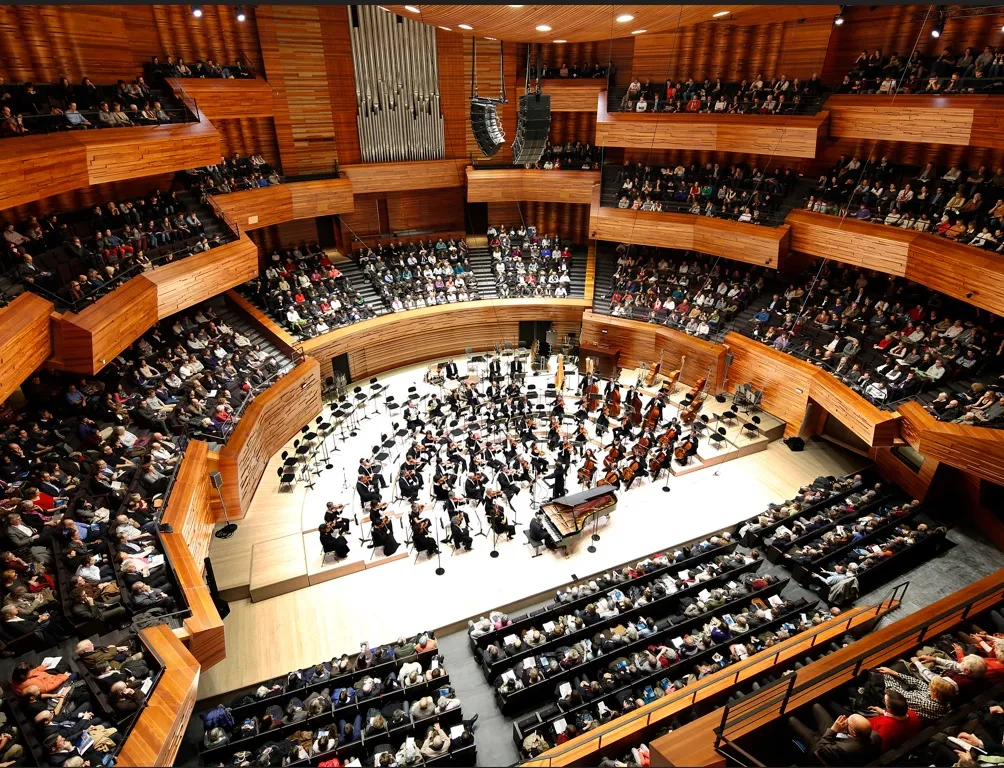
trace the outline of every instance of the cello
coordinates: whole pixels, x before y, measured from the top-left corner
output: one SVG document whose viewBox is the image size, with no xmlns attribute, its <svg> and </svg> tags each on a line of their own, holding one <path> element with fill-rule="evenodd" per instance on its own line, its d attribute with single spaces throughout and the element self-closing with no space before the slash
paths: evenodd
<svg viewBox="0 0 1004 768">
<path fill-rule="evenodd" d="M 621 396 L 619 386 L 615 383 L 608 400 L 607 406 L 608 410 L 608 418 L 612 418 L 616 419 L 620 417 L 621 407 Z"/>
<path fill-rule="evenodd" d="M 691 435 L 684 439 L 674 451 L 674 457 L 680 465 L 685 465 L 688 457 L 695 448 L 696 446 L 696 439 Z"/>
<path fill-rule="evenodd" d="M 678 436 L 678 431 L 674 422 L 667 429 L 665 433 L 657 438 L 657 443 L 663 448 L 670 448 L 675 442 Z"/>
<path fill-rule="evenodd" d="M 609 452 L 603 461 L 604 468 L 608 470 L 615 466 L 621 455 L 621 449 L 618 443 L 616 442 L 611 445 Z"/>
<path fill-rule="evenodd" d="M 645 416 L 644 423 L 644 429 L 653 433 L 662 417 L 662 404 L 660 398 L 655 398 L 650 403 L 649 408 Z"/>
<path fill-rule="evenodd" d="M 625 489 L 629 488 L 641 466 L 641 461 L 637 458 L 633 458 L 628 465 L 628 466 L 621 470 L 620 475 L 620 480 L 624 483 Z"/>
<path fill-rule="evenodd" d="M 621 479 L 618 469 L 614 468 L 609 470 L 602 480 L 597 485 L 617 486 Z"/>
<path fill-rule="evenodd" d="M 666 463 L 669 457 L 669 455 L 665 449 L 660 449 L 653 457 L 649 459 L 649 470 L 653 481 L 656 480 L 660 472 Z"/>
<path fill-rule="evenodd" d="M 675 391 L 676 385 L 680 377 L 685 364 L 686 358 L 682 355 L 680 368 L 671 372 L 663 383 L 659 392 L 670 395 Z"/>
<path fill-rule="evenodd" d="M 596 467 L 596 461 L 593 451 L 589 450 L 586 454 L 584 463 L 577 473 L 577 478 L 580 485 L 587 488 L 590 486 Z"/>
</svg>

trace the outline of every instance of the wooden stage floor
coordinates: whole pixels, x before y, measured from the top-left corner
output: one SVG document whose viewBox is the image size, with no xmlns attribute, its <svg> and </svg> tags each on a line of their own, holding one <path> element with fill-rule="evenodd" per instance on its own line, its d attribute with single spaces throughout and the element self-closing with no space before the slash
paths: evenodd
<svg viewBox="0 0 1004 768">
<path fill-rule="evenodd" d="M 663 493 L 663 481 L 637 480 L 629 492 L 618 491 L 618 507 L 600 532 L 596 553 L 588 553 L 585 540 L 566 557 L 548 552 L 534 559 L 520 529 L 512 541 L 498 540 L 499 558 L 491 559 L 492 538 L 475 537 L 473 552 L 453 554 L 443 545 L 444 576 L 435 575 L 436 561 L 402 554 L 404 535 L 397 529 L 402 546 L 395 558 L 372 558 L 373 551 L 359 545 L 356 525 L 350 535 L 351 556 L 336 564 L 322 566 L 317 531 L 327 500 L 351 505 L 357 464 L 390 428 L 390 418 L 383 414 L 362 423 L 357 436 L 339 444 L 332 470 L 323 471 L 312 491 L 298 484 L 292 492 L 277 493 L 276 474 L 280 456 L 272 457 L 248 514 L 231 540 L 214 540 L 210 554 L 219 588 L 231 602 L 232 614 L 226 619 L 227 659 L 201 676 L 199 698 L 217 695 L 357 648 L 362 640 L 376 643 L 424 629 L 438 629 L 557 588 L 573 579 L 601 571 L 731 525 L 756 513 L 770 502 L 787 498 L 801 485 L 821 474 L 844 474 L 867 464 L 867 459 L 822 441 L 809 442 L 804 452 L 792 453 L 777 439 L 784 424 L 762 413 L 763 429 L 772 435 L 749 439 L 730 426 L 722 463 L 669 477 L 670 493 Z M 400 403 L 413 384 L 423 393 L 430 388 L 421 383 L 425 365 L 379 377 Z M 530 520 L 529 493 L 525 489 L 512 501 L 520 524 Z M 711 400 L 706 407 L 711 415 L 727 407 Z M 578 490 L 573 471 L 569 473 L 568 492 Z M 402 502 L 391 507 L 406 518 L 406 506 Z M 542 391 L 549 378 L 539 377 L 537 387 Z M 478 520 L 471 514 L 472 529 L 478 530 Z M 388 460 L 387 481 L 394 482 Z"/>
</svg>

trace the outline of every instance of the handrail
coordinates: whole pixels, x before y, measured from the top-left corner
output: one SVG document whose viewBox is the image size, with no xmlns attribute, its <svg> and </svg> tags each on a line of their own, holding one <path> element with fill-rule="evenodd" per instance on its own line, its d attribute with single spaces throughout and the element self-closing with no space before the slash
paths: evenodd
<svg viewBox="0 0 1004 768">
<path fill-rule="evenodd" d="M 231 230 L 235 236 L 239 238 L 241 236 L 240 227 L 227 213 L 214 198 L 215 196 L 210 195 L 205 198 L 217 217 L 221 219 Z"/>
<path fill-rule="evenodd" d="M 627 718 L 617 717 L 600 727 L 588 732 L 591 738 L 600 738 L 595 750 L 604 749 L 603 737 L 613 734 L 613 738 L 619 738 L 628 728 L 629 724 L 645 719 L 645 727 L 663 719 L 658 714 L 663 708 L 690 698 L 690 707 L 697 703 L 700 692 L 719 683 L 719 678 L 711 677 L 693 687 L 689 685 L 674 693 L 681 695 L 668 695 L 659 700 L 659 706 Z M 844 624 L 843 631 L 849 630 L 853 622 L 863 614 L 850 611 L 846 619 L 834 617 L 809 630 L 797 634 L 780 644 L 773 646 L 773 665 L 777 664 L 782 652 L 803 644 L 807 639 L 812 638 L 810 648 L 815 646 L 815 638 L 824 632 L 830 633 L 836 625 Z M 558 750 L 548 750 L 546 760 L 543 756 L 524 761 L 535 766 L 551 766 L 554 759 L 574 750 L 581 749 L 581 744 Z M 754 666 L 761 670 L 764 658 L 751 657 L 745 661 L 725 668 L 734 671 L 733 684 L 739 684 L 742 671 Z M 891 595 L 889 599 L 879 602 L 875 607 L 875 619 L 896 606 Z"/>
<path fill-rule="evenodd" d="M 180 77 L 177 84 L 177 88 L 180 93 L 182 101 L 188 110 L 192 113 L 195 118 L 195 122 L 202 122 L 202 118 L 196 100 L 191 96 L 187 92 L 182 84 Z"/>
<path fill-rule="evenodd" d="M 291 365 L 288 370 L 281 368 L 269 376 L 261 385 L 251 388 L 244 396 L 241 402 L 235 410 L 231 419 L 224 423 L 220 436 L 206 435 L 212 441 L 225 444 L 235 429 L 241 417 L 254 399 L 274 383 L 288 374 L 303 358 L 302 343 L 294 348 Z"/>
</svg>

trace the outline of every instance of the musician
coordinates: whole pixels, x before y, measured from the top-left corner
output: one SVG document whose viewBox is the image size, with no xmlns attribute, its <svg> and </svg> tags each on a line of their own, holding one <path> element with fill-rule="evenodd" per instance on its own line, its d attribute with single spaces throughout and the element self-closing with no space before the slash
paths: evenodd
<svg viewBox="0 0 1004 768">
<path fill-rule="evenodd" d="M 467 515 L 463 512 L 459 512 L 451 518 L 451 537 L 455 547 L 460 548 L 461 546 L 467 551 L 471 551 L 473 540 L 469 532 Z"/>
<path fill-rule="evenodd" d="M 326 555 L 333 552 L 338 559 L 343 559 L 348 556 L 350 550 L 342 531 L 340 530 L 335 522 L 326 521 L 320 525 L 318 529 L 323 553 Z"/>
<path fill-rule="evenodd" d="M 465 494 L 467 498 L 475 500 L 479 502 L 483 501 L 485 492 L 483 476 L 479 473 L 473 472 L 469 476 L 465 483 Z"/>
<path fill-rule="evenodd" d="M 370 460 L 364 457 L 360 459 L 358 471 L 358 475 L 369 475 L 374 483 L 379 488 L 387 488 L 387 483 L 382 474 L 382 464 L 374 460 Z"/>
<path fill-rule="evenodd" d="M 428 518 L 421 517 L 421 512 L 425 509 L 422 504 L 414 503 L 409 514 L 409 520 L 412 532 L 412 542 L 417 551 L 424 552 L 429 558 L 439 553 L 439 549 L 434 537 L 430 535 L 431 523 Z"/>
<path fill-rule="evenodd" d="M 586 488 L 590 488 L 594 479 L 597 463 L 594 450 L 586 449 L 584 453 L 584 459 L 582 467 L 578 470 L 578 476 L 579 484 Z"/>
<path fill-rule="evenodd" d="M 424 423 L 420 417 L 420 414 L 413 401 L 409 401 L 404 410 L 403 416 L 407 427 L 410 431 L 413 431 L 424 428 Z"/>
<path fill-rule="evenodd" d="M 608 415 L 608 411 L 606 407 L 603 407 L 597 419 L 595 429 L 596 436 L 602 440 L 603 435 L 610 429 L 610 423 Z"/>
<path fill-rule="evenodd" d="M 458 367 L 452 358 L 447 361 L 445 368 L 445 374 L 447 379 L 454 380 L 458 379 L 459 377 Z"/>
<path fill-rule="evenodd" d="M 422 451 L 427 456 L 431 456 L 438 452 L 438 437 L 434 434 L 432 430 L 427 430 L 425 435 L 421 441 Z"/>
<path fill-rule="evenodd" d="M 555 451 L 561 442 L 560 423 L 555 417 L 552 417 L 548 433 L 547 440 L 548 450 Z"/>
<path fill-rule="evenodd" d="M 629 405 L 625 405 L 621 411 L 621 422 L 613 431 L 615 438 L 626 439 L 633 439 L 634 435 L 632 425 L 632 420 L 633 408 Z"/>
<path fill-rule="evenodd" d="M 552 500 L 565 496 L 567 492 L 565 481 L 567 466 L 558 461 L 555 465 L 554 471 L 545 477 L 545 484 L 547 480 L 553 480 L 553 483 L 548 484 L 553 490 Z"/>
<path fill-rule="evenodd" d="M 442 404 L 436 395 L 432 393 L 426 407 L 426 411 L 429 418 L 439 418 L 443 416 L 442 408 Z"/>
<path fill-rule="evenodd" d="M 593 373 L 587 373 L 581 380 L 577 390 L 577 394 L 584 397 L 590 390 L 591 386 L 597 384 L 597 376 Z"/>
<path fill-rule="evenodd" d="M 381 495 L 379 490 L 376 485 L 372 482 L 372 476 L 365 474 L 360 474 L 356 486 L 356 491 L 362 505 L 381 501 Z"/>
<path fill-rule="evenodd" d="M 392 522 L 390 518 L 383 515 L 379 515 L 379 520 L 372 525 L 371 530 L 371 534 L 372 542 L 370 546 L 372 548 L 382 547 L 385 556 L 391 556 L 396 552 L 400 545 L 395 538 L 392 527 Z"/>
<path fill-rule="evenodd" d="M 344 509 L 344 505 L 337 505 L 333 502 L 328 501 L 326 506 L 326 510 L 324 516 L 325 523 L 332 523 L 338 531 L 344 533 L 348 532 L 350 523 L 348 519 L 340 515 Z"/>
<path fill-rule="evenodd" d="M 447 458 L 449 463 L 453 465 L 454 468 L 459 468 L 462 472 L 467 472 L 467 464 L 461 452 L 460 446 L 455 441 L 451 440 L 448 444 L 447 449 Z"/>
<path fill-rule="evenodd" d="M 509 365 L 509 374 L 511 379 L 521 378 L 523 375 L 523 365 L 518 356 L 514 356 Z"/>
<path fill-rule="evenodd" d="M 533 540 L 543 542 L 548 549 L 553 551 L 557 549 L 557 544 L 552 538 L 543 521 L 545 516 L 542 511 L 537 511 L 531 520 L 528 527 L 528 535 Z"/>
<path fill-rule="evenodd" d="M 507 466 L 502 469 L 497 478 L 500 488 L 509 501 L 520 492 L 518 472 L 516 469 Z M 529 480 L 529 476 L 525 479 Z"/>
<path fill-rule="evenodd" d="M 434 475 L 432 491 L 434 498 L 438 501 L 446 501 L 449 497 L 451 491 L 456 481 L 456 474 L 447 474 L 443 464 L 438 464 Z"/>
<path fill-rule="evenodd" d="M 535 422 L 533 418 L 527 418 L 522 422 L 522 426 L 520 434 L 520 441 L 526 450 L 528 444 L 534 442 L 535 438 L 534 432 Z"/>
<path fill-rule="evenodd" d="M 562 464 L 567 472 L 571 462 L 572 449 L 571 444 L 567 439 L 564 439 L 558 452 L 556 459 L 557 463 Z"/>
<path fill-rule="evenodd" d="M 465 383 L 463 391 L 463 395 L 467 406 L 473 410 L 477 408 L 480 403 L 478 392 L 475 385 Z"/>
<path fill-rule="evenodd" d="M 406 454 L 406 462 L 418 472 L 422 472 L 427 464 L 428 457 L 423 448 L 418 442 L 413 442 Z"/>
<path fill-rule="evenodd" d="M 495 496 L 490 496 L 487 501 L 487 515 L 493 530 L 498 536 L 505 535 L 509 541 L 515 536 L 515 526 L 508 522 L 504 509 L 499 500 L 503 492 L 500 490 L 494 492 Z M 489 495 L 493 492 L 489 490 Z"/>
<path fill-rule="evenodd" d="M 501 364 L 497 355 L 492 357 L 492 359 L 489 365 L 489 380 L 496 382 L 502 380 L 502 373 Z"/>
<path fill-rule="evenodd" d="M 692 431 L 688 437 L 683 439 L 676 451 L 677 454 L 676 459 L 679 465 L 686 465 L 692 456 L 696 456 L 699 442 L 698 437 Z"/>
<path fill-rule="evenodd" d="M 415 471 L 408 467 L 401 475 L 398 481 L 399 487 L 399 491 L 402 497 L 414 502 L 416 501 L 421 487 L 415 476 Z"/>
<path fill-rule="evenodd" d="M 532 446 L 531 453 L 531 465 L 536 473 L 542 473 L 546 472 L 549 466 L 549 462 L 544 451 L 540 446 L 536 444 Z"/>
<path fill-rule="evenodd" d="M 582 457 L 586 451 L 585 447 L 589 441 L 589 437 L 584 423 L 579 423 L 573 440 L 573 445 L 577 456 Z"/>
<path fill-rule="evenodd" d="M 563 419 L 565 415 L 565 406 L 563 397 L 559 395 L 555 398 L 555 402 L 550 413 L 551 416 L 559 419 Z"/>
</svg>

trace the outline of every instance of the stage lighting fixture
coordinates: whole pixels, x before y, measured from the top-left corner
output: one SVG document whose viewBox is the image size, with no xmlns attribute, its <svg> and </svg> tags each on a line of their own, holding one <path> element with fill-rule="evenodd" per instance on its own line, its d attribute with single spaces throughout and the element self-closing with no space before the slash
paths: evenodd
<svg viewBox="0 0 1004 768">
<path fill-rule="evenodd" d="M 497 113 L 497 104 L 493 100 L 482 97 L 472 97 L 470 101 L 470 118 L 472 130 L 479 147 L 486 157 L 493 157 L 505 143 L 505 139 Z"/>
<path fill-rule="evenodd" d="M 203 13 L 202 9 L 200 5 L 193 5 L 191 8 L 192 15 L 196 18 L 202 18 Z"/>
<path fill-rule="evenodd" d="M 931 36 L 936 39 L 940 38 L 945 28 L 947 17 L 945 10 L 945 6 L 939 6 L 937 10 L 937 19 L 931 31 Z"/>
<path fill-rule="evenodd" d="M 516 139 L 512 146 L 513 162 L 518 165 L 535 164 L 542 156 L 548 137 L 551 117 L 550 96 L 545 94 L 534 93 L 520 96 Z"/>
<path fill-rule="evenodd" d="M 844 12 L 845 14 L 846 5 L 839 5 L 838 13 L 834 19 L 834 24 L 838 26 L 843 24 L 845 21 Z"/>
<path fill-rule="evenodd" d="M 235 13 L 237 21 L 243 23 L 246 19 L 246 14 L 243 6 L 236 6 Z"/>
</svg>

